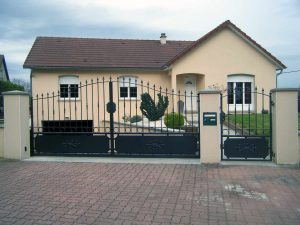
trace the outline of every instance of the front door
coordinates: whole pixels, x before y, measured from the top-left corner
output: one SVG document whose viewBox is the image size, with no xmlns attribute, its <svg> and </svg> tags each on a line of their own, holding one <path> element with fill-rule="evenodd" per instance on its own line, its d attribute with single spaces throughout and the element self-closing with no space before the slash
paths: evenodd
<svg viewBox="0 0 300 225">
<path fill-rule="evenodd" d="M 197 100 L 196 96 L 197 92 L 196 85 L 196 77 L 192 75 L 191 75 L 184 77 L 184 88 L 186 92 L 186 96 L 188 97 L 186 100 L 186 111 L 190 111 L 189 112 L 193 111 L 197 111 Z M 191 94 L 194 97 L 190 98 Z"/>
</svg>

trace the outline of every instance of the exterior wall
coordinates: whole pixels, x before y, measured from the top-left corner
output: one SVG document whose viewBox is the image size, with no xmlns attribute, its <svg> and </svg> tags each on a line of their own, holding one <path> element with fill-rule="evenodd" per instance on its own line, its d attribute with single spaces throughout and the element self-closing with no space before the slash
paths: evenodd
<svg viewBox="0 0 300 225">
<path fill-rule="evenodd" d="M 96 71 L 92 72 L 64 71 L 50 72 L 52 71 L 33 71 L 32 76 L 32 90 L 34 98 L 38 94 L 40 99 L 41 94 L 52 96 L 53 91 L 56 96 L 59 89 L 59 77 L 62 75 L 75 75 L 79 76 L 79 80 L 84 84 L 87 79 L 90 84 L 92 78 L 95 83 L 98 76 L 100 82 L 105 76 L 105 81 L 108 81 L 110 76 L 113 81 L 117 81 L 117 78 L 121 76 L 136 76 L 139 82 L 143 81 L 144 88 L 138 87 L 138 96 L 142 91 L 147 93 L 147 81 L 152 88 L 155 83 L 156 94 L 160 86 L 165 90 L 167 87 L 170 92 L 170 76 L 168 76 L 167 72 L 146 72 L 142 73 L 132 72 L 121 73 L 101 72 Z M 67 119 L 78 120 L 82 118 L 84 120 L 93 118 L 94 126 L 101 126 L 101 122 L 108 119 L 109 115 L 106 111 L 106 104 L 109 100 L 109 89 L 108 82 L 103 87 L 101 82 L 99 85 L 99 121 L 97 116 L 98 114 L 98 98 L 97 85 L 94 85 L 92 90 L 91 86 L 82 89 L 82 99 L 76 100 L 77 110 L 75 115 L 75 104 L 74 100 L 68 101 L 68 99 L 57 101 L 57 97 L 53 102 L 50 98 L 49 105 L 51 109 L 54 107 L 55 115 L 53 118 L 52 110 L 49 114 L 49 120 L 64 120 L 64 117 L 69 117 Z M 114 99 L 113 99 L 119 109 L 114 115 L 116 120 L 121 120 L 124 115 L 124 107 L 125 109 L 125 115 L 142 115 L 139 109 L 140 99 L 132 100 L 125 100 L 121 98 L 118 98 L 118 86 L 115 82 L 113 86 Z M 38 106 L 33 100 L 34 115 L 34 126 L 41 126 L 40 121 L 43 120 L 48 120 L 48 114 L 46 111 L 48 106 L 48 102 L 44 100 L 44 117 L 42 114 L 42 106 L 40 100 Z M 154 92 L 150 89 L 150 93 L 153 97 Z M 86 101 L 88 104 L 88 110 L 86 110 Z M 64 104 L 66 109 L 65 113 L 63 112 Z M 92 104 L 94 108 L 94 113 L 92 113 Z M 81 103 L 83 113 L 81 114 Z M 68 106 L 71 101 L 71 107 Z M 106 102 L 102 102 L 104 98 Z M 94 97 L 92 98 L 92 91 Z M 38 107 L 38 114 L 37 112 L 37 108 Z M 171 107 L 171 102 L 169 106 Z"/>
<path fill-rule="evenodd" d="M 2 125 L 0 128 L 0 157 L 3 157 L 4 155 L 4 128 Z"/>
<path fill-rule="evenodd" d="M 179 60 L 172 65 L 172 76 L 187 73 L 204 74 L 205 89 L 214 84 L 220 86 L 227 87 L 227 76 L 234 74 L 245 74 L 254 75 L 254 85 L 257 86 L 258 90 L 264 88 L 266 93 L 276 86 L 276 67 L 264 56 L 238 36 L 227 28 L 220 32 L 218 34 L 206 41 Z M 261 99 L 257 100 L 258 105 L 261 105 Z M 262 110 L 259 107 L 258 110 Z"/>
</svg>

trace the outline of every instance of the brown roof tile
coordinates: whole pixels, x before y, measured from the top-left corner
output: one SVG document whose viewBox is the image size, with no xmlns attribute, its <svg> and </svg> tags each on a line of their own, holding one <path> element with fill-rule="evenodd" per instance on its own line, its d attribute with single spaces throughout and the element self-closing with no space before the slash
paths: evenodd
<svg viewBox="0 0 300 225">
<path fill-rule="evenodd" d="M 106 39 L 74 38 L 48 37 L 38 37 L 35 42 L 24 64 L 24 68 L 62 67 L 91 68 L 89 69 L 98 68 L 162 68 L 166 62 L 172 59 L 173 57 L 186 48 L 193 42 L 189 41 L 168 41 L 166 45 L 161 45 L 159 40 L 140 40 Z"/>
</svg>

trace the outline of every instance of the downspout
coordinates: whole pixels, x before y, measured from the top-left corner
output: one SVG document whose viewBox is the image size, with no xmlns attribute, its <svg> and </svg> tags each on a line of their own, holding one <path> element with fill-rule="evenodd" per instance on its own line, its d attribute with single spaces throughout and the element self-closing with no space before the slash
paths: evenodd
<svg viewBox="0 0 300 225">
<path fill-rule="evenodd" d="M 282 74 L 283 70 L 284 69 L 280 69 L 278 74 L 277 72 L 276 75 L 276 88 L 278 88 L 278 76 Z"/>
</svg>

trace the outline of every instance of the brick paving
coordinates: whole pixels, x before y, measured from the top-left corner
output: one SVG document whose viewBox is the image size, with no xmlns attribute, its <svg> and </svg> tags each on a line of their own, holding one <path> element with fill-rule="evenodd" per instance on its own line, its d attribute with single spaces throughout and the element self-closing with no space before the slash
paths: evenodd
<svg viewBox="0 0 300 225">
<path fill-rule="evenodd" d="M 300 170 L 295 168 L 264 167 L 256 166 L 217 166 L 183 165 L 125 164 L 40 162 L 26 162 L 2 160 L 0 164 L 0 224 L 45 224 L 61 224 L 68 225 L 79 224 L 156 225 L 215 224 L 300 224 Z"/>
</svg>

